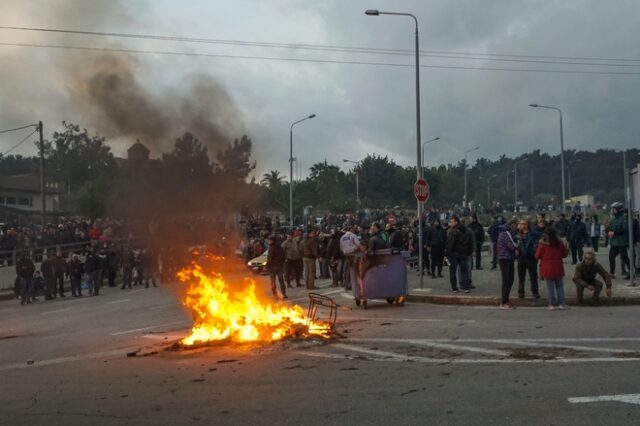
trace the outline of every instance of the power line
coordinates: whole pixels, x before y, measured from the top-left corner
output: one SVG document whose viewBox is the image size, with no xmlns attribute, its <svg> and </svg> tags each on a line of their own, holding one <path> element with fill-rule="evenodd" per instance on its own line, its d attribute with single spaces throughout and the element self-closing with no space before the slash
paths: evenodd
<svg viewBox="0 0 640 426">
<path fill-rule="evenodd" d="M 0 131 L 0 134 L 5 133 L 21 130 L 26 129 L 32 127 L 36 127 L 37 130 L 38 125 L 36 124 L 31 124 L 29 125 L 28 125 L 16 128 L 4 130 Z"/>
<path fill-rule="evenodd" d="M 149 50 L 141 50 L 118 48 L 106 48 L 77 46 L 24 43 L 8 43 L 0 42 L 0 46 L 6 46 L 40 48 L 44 48 L 68 50 L 93 51 L 116 53 L 139 54 L 147 54 L 200 57 L 222 58 L 256 60 L 301 62 L 308 63 L 344 64 L 355 65 L 378 66 L 413 68 L 414 64 L 409 64 L 386 62 L 351 61 L 341 60 L 297 58 L 275 57 L 203 53 Z M 421 68 L 440 69 L 466 70 L 489 71 L 519 72 L 534 73 L 580 74 L 593 75 L 640 75 L 640 72 L 610 71 L 572 70 L 546 69 L 503 68 L 493 67 L 477 67 L 434 65 L 421 65 Z"/>
<path fill-rule="evenodd" d="M 21 145 L 23 143 L 26 141 L 34 134 L 39 130 L 37 127 L 36 129 L 32 131 L 29 135 L 24 138 L 23 139 L 8 150 L 0 155 L 5 156 Z"/>
<path fill-rule="evenodd" d="M 151 34 L 140 34 L 73 30 L 31 27 L 5 26 L 0 26 L 0 29 L 11 30 L 43 32 L 108 37 L 198 43 L 280 48 L 307 50 L 335 51 L 339 52 L 393 55 L 413 55 L 414 51 L 406 49 L 378 48 L 313 44 L 263 42 L 173 36 L 167 36 Z M 524 55 L 518 54 L 497 54 L 474 52 L 464 52 L 429 50 L 421 50 L 421 56 L 454 59 L 499 61 L 532 63 L 578 65 L 601 66 L 623 66 L 631 67 L 640 66 L 640 59 L 634 58 L 575 57 L 565 56 Z M 571 61 L 632 62 L 636 64 L 625 64 L 621 63 L 615 64 L 574 62 Z"/>
</svg>

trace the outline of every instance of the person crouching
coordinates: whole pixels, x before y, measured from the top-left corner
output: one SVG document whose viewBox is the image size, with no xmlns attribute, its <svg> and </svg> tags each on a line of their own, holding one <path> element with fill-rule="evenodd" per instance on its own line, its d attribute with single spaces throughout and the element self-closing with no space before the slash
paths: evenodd
<svg viewBox="0 0 640 426">
<path fill-rule="evenodd" d="M 595 278 L 598 274 L 604 279 L 606 286 L 606 293 L 607 297 L 612 297 L 612 286 L 611 275 L 599 264 L 595 258 L 595 254 L 593 250 L 588 250 L 584 252 L 583 261 L 576 265 L 573 281 L 576 286 L 577 294 L 577 300 L 580 304 L 584 303 L 584 290 L 588 289 L 593 292 L 591 303 L 594 305 L 601 303 L 599 297 L 603 287 L 603 283 Z"/>
</svg>

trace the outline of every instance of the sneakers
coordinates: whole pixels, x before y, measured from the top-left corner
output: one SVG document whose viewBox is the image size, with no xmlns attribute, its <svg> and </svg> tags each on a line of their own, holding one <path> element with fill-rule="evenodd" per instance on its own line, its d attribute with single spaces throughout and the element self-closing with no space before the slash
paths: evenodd
<svg viewBox="0 0 640 426">
<path fill-rule="evenodd" d="M 553 311 L 557 309 L 559 309 L 554 306 L 555 305 L 549 305 L 548 308 L 549 311 Z"/>
<path fill-rule="evenodd" d="M 534 293 L 533 296 L 535 299 L 540 299 L 541 297 L 539 293 Z"/>
<path fill-rule="evenodd" d="M 470 293 L 471 292 L 470 289 L 464 289 L 463 292 L 466 293 Z"/>
<path fill-rule="evenodd" d="M 568 310 L 569 308 L 566 304 L 562 304 L 558 306 L 558 309 L 561 310 Z"/>
<path fill-rule="evenodd" d="M 453 293 L 457 293 L 460 291 L 457 289 L 458 288 L 452 290 Z"/>
<path fill-rule="evenodd" d="M 509 301 L 508 303 L 499 305 L 499 309 L 504 310 L 508 310 L 515 309 L 515 308 Z"/>
</svg>

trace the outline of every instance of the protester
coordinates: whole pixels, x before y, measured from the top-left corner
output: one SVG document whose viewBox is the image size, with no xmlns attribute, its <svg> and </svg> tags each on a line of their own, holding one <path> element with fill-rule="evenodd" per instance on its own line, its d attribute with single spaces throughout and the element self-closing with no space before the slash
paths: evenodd
<svg viewBox="0 0 640 426">
<path fill-rule="evenodd" d="M 592 215 L 589 221 L 588 229 L 588 233 L 591 247 L 597 254 L 599 247 L 599 242 L 601 234 L 601 226 L 598 222 L 598 215 Z"/>
<path fill-rule="evenodd" d="M 563 259 L 568 256 L 569 251 L 565 244 L 558 237 L 555 228 L 548 227 L 541 239 L 536 251 L 535 258 L 540 261 L 540 275 L 547 283 L 548 310 L 562 309 L 566 308 L 563 278 L 565 274 L 564 271 Z"/>
<path fill-rule="evenodd" d="M 570 222 L 568 233 L 568 240 L 570 247 L 572 258 L 572 263 L 574 266 L 577 262 L 582 260 L 583 254 L 583 248 L 585 243 L 590 244 L 590 241 L 586 226 L 582 221 L 582 216 L 578 214 L 574 214 Z"/>
<path fill-rule="evenodd" d="M 449 229 L 446 241 L 445 255 L 449 262 L 450 280 L 451 290 L 454 292 L 459 292 L 457 276 L 458 268 L 460 268 L 461 281 L 461 290 L 466 293 L 470 293 L 469 274 L 469 264 L 468 259 L 469 253 L 473 248 L 473 242 L 467 232 L 466 227 L 462 224 L 457 216 L 452 216 L 449 223 Z"/>
<path fill-rule="evenodd" d="M 316 272 L 316 260 L 318 256 L 318 244 L 315 230 L 309 229 L 307 236 L 303 242 L 303 253 L 304 275 L 307 290 L 319 289 L 315 286 Z"/>
<path fill-rule="evenodd" d="M 500 232 L 500 228 L 504 225 L 504 218 L 501 216 L 495 216 L 493 221 L 488 230 L 489 237 L 490 237 L 492 252 L 492 263 L 491 270 L 495 270 L 498 264 L 497 249 L 497 243 Z"/>
<path fill-rule="evenodd" d="M 437 277 L 443 277 L 442 272 L 447 238 L 447 234 L 442 225 L 439 219 L 436 219 L 431 227 L 426 239 L 427 251 L 431 258 L 431 266 L 430 275 L 435 278 L 437 273 Z"/>
<path fill-rule="evenodd" d="M 629 245 L 628 236 L 629 238 L 628 219 L 624 210 L 624 206 L 621 202 L 616 202 L 611 205 L 613 216 L 607 230 L 610 248 L 609 255 L 609 272 L 615 279 L 615 259 L 619 254 L 620 257 L 622 273 L 626 279 L 630 278 L 628 270 L 629 266 L 629 259 L 627 251 Z"/>
<path fill-rule="evenodd" d="M 283 299 L 287 299 L 286 289 L 283 272 L 284 272 L 285 254 L 283 249 L 277 240 L 275 236 L 270 236 L 268 240 L 268 248 L 267 263 L 266 267 L 269 273 L 270 277 L 271 290 L 274 298 L 277 298 L 276 281 L 276 276 L 280 286 L 280 291 Z"/>
<path fill-rule="evenodd" d="M 528 221 L 523 219 L 518 222 L 518 232 L 516 236 L 518 241 L 519 249 L 517 253 L 518 294 L 519 298 L 525 298 L 525 279 L 528 272 L 531 292 L 534 298 L 540 298 L 538 282 L 538 263 L 535 257 L 537 245 L 542 235 L 537 229 L 530 230 Z"/>
<path fill-rule="evenodd" d="M 483 226 L 479 223 L 478 218 L 476 214 L 472 215 L 472 220 L 468 227 L 472 232 L 474 237 L 475 266 L 475 269 L 481 270 L 481 256 L 482 246 L 485 240 L 485 231 Z"/>
<path fill-rule="evenodd" d="M 514 238 L 517 228 L 518 223 L 516 219 L 511 219 L 507 227 L 504 225 L 500 227 L 500 231 L 497 242 L 497 254 L 498 262 L 500 267 L 502 283 L 501 300 L 500 309 L 513 309 L 514 305 L 509 300 L 510 293 L 514 282 L 515 274 L 514 265 L 518 244 Z"/>
<path fill-rule="evenodd" d="M 576 286 L 577 294 L 577 300 L 580 304 L 584 303 L 584 290 L 587 289 L 593 293 L 591 303 L 594 304 L 599 304 L 599 296 L 603 287 L 603 283 L 595 278 L 599 274 L 606 283 L 606 293 L 607 297 L 612 297 L 612 286 L 611 275 L 607 273 L 605 269 L 598 263 L 595 257 L 595 253 L 590 250 L 585 251 L 583 261 L 576 266 L 573 279 Z"/>
</svg>

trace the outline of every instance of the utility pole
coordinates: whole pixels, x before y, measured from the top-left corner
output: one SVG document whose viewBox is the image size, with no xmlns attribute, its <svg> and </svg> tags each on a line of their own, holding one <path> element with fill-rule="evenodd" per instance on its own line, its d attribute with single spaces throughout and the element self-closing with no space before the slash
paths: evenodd
<svg viewBox="0 0 640 426">
<path fill-rule="evenodd" d="M 40 147 L 40 178 L 41 194 L 42 202 L 41 206 L 42 226 L 44 228 L 46 221 L 46 202 L 45 179 L 45 169 L 44 152 L 43 129 L 43 124 L 40 120 L 38 124 Z"/>
</svg>

